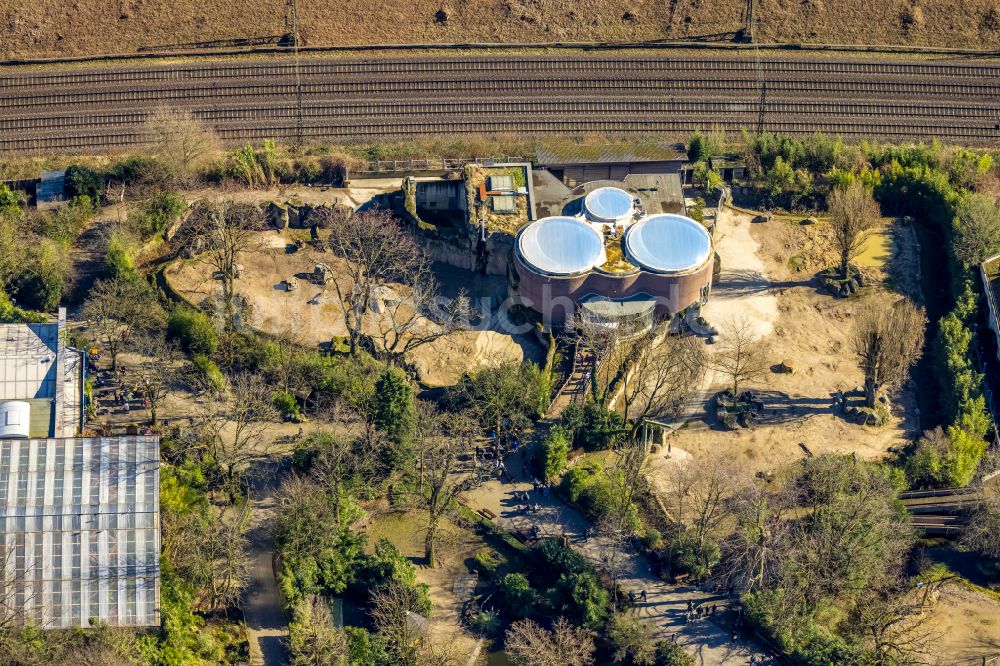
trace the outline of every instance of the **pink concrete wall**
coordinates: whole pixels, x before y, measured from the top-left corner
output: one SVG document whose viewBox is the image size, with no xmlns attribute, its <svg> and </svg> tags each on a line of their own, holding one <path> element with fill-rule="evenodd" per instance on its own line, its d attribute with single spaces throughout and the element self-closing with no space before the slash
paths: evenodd
<svg viewBox="0 0 1000 666">
<path fill-rule="evenodd" d="M 517 294 L 525 305 L 539 312 L 552 324 L 560 325 L 571 315 L 577 300 L 589 294 L 596 294 L 609 298 L 617 299 L 645 293 L 658 299 L 657 314 L 664 315 L 676 313 L 699 301 L 703 287 L 711 284 L 713 260 L 711 259 L 698 269 L 684 274 L 656 274 L 639 270 L 628 275 L 612 275 L 594 271 L 581 275 L 565 277 L 544 275 L 534 272 L 514 252 L 514 266 L 519 279 Z"/>
</svg>

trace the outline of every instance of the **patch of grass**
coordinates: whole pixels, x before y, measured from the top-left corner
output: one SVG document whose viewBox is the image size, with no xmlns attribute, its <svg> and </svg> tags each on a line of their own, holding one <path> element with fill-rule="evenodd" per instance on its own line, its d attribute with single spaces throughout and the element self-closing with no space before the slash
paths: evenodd
<svg viewBox="0 0 1000 666">
<path fill-rule="evenodd" d="M 1000 591 L 978 585 L 963 577 L 952 569 L 946 564 L 938 561 L 926 569 L 915 577 L 913 581 L 928 583 L 940 581 L 947 579 L 951 582 L 967 590 L 979 593 L 987 596 L 995 601 L 1000 602 Z"/>
</svg>

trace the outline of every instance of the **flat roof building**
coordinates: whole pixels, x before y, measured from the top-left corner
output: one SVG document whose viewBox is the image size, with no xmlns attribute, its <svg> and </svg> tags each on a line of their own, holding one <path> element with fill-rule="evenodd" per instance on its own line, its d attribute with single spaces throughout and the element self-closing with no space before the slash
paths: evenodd
<svg viewBox="0 0 1000 666">
<path fill-rule="evenodd" d="M 63 332 L 65 328 L 65 309 L 60 309 L 57 322 L 47 324 L 0 324 L 0 407 L 7 401 L 25 402 L 29 406 L 28 437 L 74 437 L 83 425 L 84 352 L 66 347 Z"/>
<path fill-rule="evenodd" d="M 32 624 L 47 629 L 91 626 L 95 620 L 113 626 L 154 626 L 160 623 L 159 575 L 160 538 L 159 521 L 159 439 L 154 436 L 0 440 L 0 555 L 0 615 L 19 624 Z"/>
</svg>

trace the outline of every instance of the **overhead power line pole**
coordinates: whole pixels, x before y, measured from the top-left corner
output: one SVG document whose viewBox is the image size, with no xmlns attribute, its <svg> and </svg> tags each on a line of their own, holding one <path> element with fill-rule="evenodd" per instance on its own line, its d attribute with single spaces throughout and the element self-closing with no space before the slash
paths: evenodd
<svg viewBox="0 0 1000 666">
<path fill-rule="evenodd" d="M 299 43 L 300 42 L 297 13 L 297 0 L 287 0 L 288 15 L 286 22 L 290 29 L 294 54 L 295 89 L 296 103 L 296 133 L 295 146 L 297 150 L 301 150 L 303 145 L 304 124 L 303 117 L 303 98 L 301 77 Z"/>
</svg>

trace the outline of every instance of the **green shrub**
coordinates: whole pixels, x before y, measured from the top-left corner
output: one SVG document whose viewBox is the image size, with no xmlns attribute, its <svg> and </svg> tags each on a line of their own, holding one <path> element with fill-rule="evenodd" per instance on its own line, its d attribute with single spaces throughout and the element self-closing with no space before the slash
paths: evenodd
<svg viewBox="0 0 1000 666">
<path fill-rule="evenodd" d="M 80 165 L 72 165 L 65 171 L 65 190 L 68 198 L 87 197 L 94 202 L 98 202 L 105 188 L 104 175 L 88 167 Z"/>
<path fill-rule="evenodd" d="M 161 192 L 142 204 L 140 208 L 129 215 L 129 225 L 143 240 L 157 234 L 164 234 L 178 219 L 187 208 L 187 202 L 179 196 L 165 192 Z"/>
<path fill-rule="evenodd" d="M 168 339 L 179 341 L 181 348 L 190 353 L 197 353 L 211 355 L 216 351 L 218 344 L 216 329 L 209 317 L 203 311 L 187 306 L 179 306 L 172 311 L 168 319 L 167 332 Z"/>
<path fill-rule="evenodd" d="M 349 662 L 352 666 L 403 666 L 393 652 L 387 637 L 374 634 L 363 628 L 350 626 L 345 626 L 344 630 L 347 638 Z"/>
<path fill-rule="evenodd" d="M 703 134 L 700 130 L 696 130 L 688 140 L 687 151 L 688 160 L 695 163 L 709 161 L 713 156 L 713 152 L 717 147 L 712 145 L 710 139 Z"/>
<path fill-rule="evenodd" d="M 643 544 L 646 549 L 651 551 L 658 550 L 663 547 L 664 541 L 661 532 L 654 528 L 648 528 L 643 537 Z"/>
<path fill-rule="evenodd" d="M 697 663 L 694 657 L 690 655 L 679 645 L 675 643 L 667 641 L 658 641 L 656 645 L 655 660 L 655 666 L 693 666 Z"/>
<path fill-rule="evenodd" d="M 297 418 L 301 416 L 300 407 L 296 398 L 291 392 L 285 391 L 276 391 L 272 396 L 272 402 L 274 406 L 282 416 L 289 415 Z"/>
<path fill-rule="evenodd" d="M 576 503 L 590 522 L 599 523 L 606 517 L 621 510 L 614 501 L 611 480 L 621 473 L 617 469 L 605 470 L 597 463 L 588 463 L 569 470 L 563 477 L 561 487 L 571 501 Z M 637 507 L 632 503 L 625 511 L 625 526 L 633 533 L 641 527 Z"/>
<path fill-rule="evenodd" d="M 532 587 L 527 577 L 520 573 L 507 573 L 500 581 L 498 585 L 498 593 L 511 616 L 517 619 L 528 617 L 531 613 L 538 596 L 536 591 Z"/>
<path fill-rule="evenodd" d="M 668 549 L 672 574 L 688 574 L 695 578 L 703 578 L 719 562 L 721 555 L 720 547 L 714 540 L 707 536 L 700 541 L 688 532 L 680 532 L 671 542 Z"/>
<path fill-rule="evenodd" d="M 199 377 L 203 378 L 215 391 L 222 391 L 226 385 L 226 380 L 220 369 L 210 358 L 203 354 L 196 354 L 192 359 L 192 363 Z"/>
<path fill-rule="evenodd" d="M 4 292 L 0 290 L 0 323 L 45 323 L 49 319 L 43 314 L 25 310 L 14 305 L 11 301 L 9 296 Z"/>
<path fill-rule="evenodd" d="M 571 432 L 561 426 L 556 426 L 551 429 L 542 442 L 542 452 L 545 477 L 548 482 L 552 482 L 561 475 L 567 464 L 571 441 Z"/>
<path fill-rule="evenodd" d="M 479 573 L 491 579 L 496 577 L 503 562 L 499 553 L 491 548 L 481 548 L 473 555 L 472 562 L 472 568 Z"/>
<path fill-rule="evenodd" d="M 502 624 L 499 614 L 494 611 L 490 611 L 482 610 L 471 618 L 470 625 L 473 630 L 483 635 L 492 635 L 498 632 Z"/>
<path fill-rule="evenodd" d="M 573 433 L 573 445 L 590 450 L 602 450 L 610 448 L 620 440 L 624 433 L 625 423 L 621 414 L 613 410 L 608 409 L 595 402 L 589 402 L 584 405 L 571 405 L 564 410 L 560 423 Z"/>
<path fill-rule="evenodd" d="M 412 389 L 404 372 L 394 367 L 385 369 L 376 383 L 374 396 L 375 404 L 374 424 L 383 431 L 394 444 L 401 445 L 406 444 L 412 439 L 415 423 L 415 415 Z"/>
<path fill-rule="evenodd" d="M 575 623 L 595 629 L 603 626 L 610 611 L 610 594 L 601 584 L 595 572 L 591 570 L 579 573 L 562 575 L 553 588 L 549 589 L 549 601 L 558 613 L 564 614 Z"/>
</svg>

